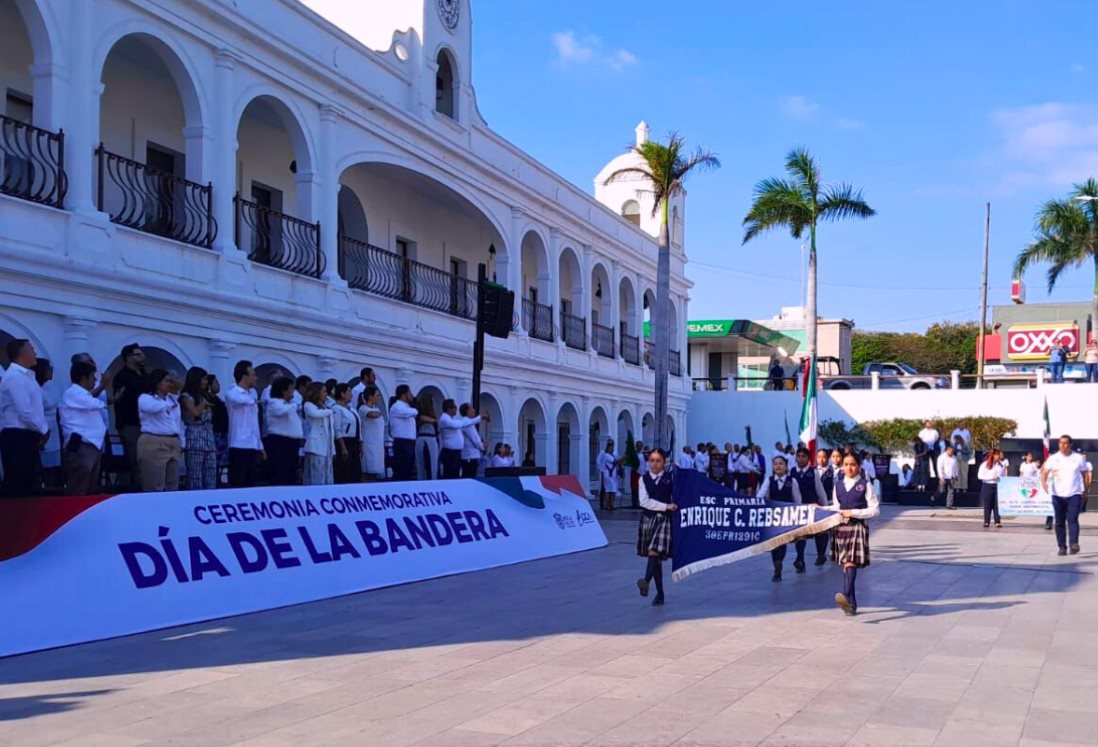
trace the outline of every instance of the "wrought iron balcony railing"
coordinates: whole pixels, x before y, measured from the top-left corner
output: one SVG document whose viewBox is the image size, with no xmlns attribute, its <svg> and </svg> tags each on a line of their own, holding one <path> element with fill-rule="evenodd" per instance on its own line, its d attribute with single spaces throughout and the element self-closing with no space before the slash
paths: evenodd
<svg viewBox="0 0 1098 747">
<path fill-rule="evenodd" d="M 614 332 L 612 327 L 604 326 L 596 323 L 592 325 L 592 333 L 593 347 L 600 356 L 611 358 L 615 357 Z"/>
<path fill-rule="evenodd" d="M 679 376 L 683 375 L 680 351 L 671 349 L 669 352 L 669 375 Z M 651 370 L 655 368 L 653 357 L 654 357 L 654 346 L 650 341 L 646 341 L 644 351 L 645 363 Z"/>
<path fill-rule="evenodd" d="M 586 318 L 581 317 L 566 313 L 562 311 L 560 315 L 561 332 L 563 340 L 568 347 L 579 350 L 587 350 Z"/>
<path fill-rule="evenodd" d="M 67 189 L 67 178 L 64 168 L 64 132 L 55 133 L 0 115 L 0 193 L 56 207 L 62 207 Z"/>
<path fill-rule="evenodd" d="M 102 144 L 95 151 L 98 169 L 97 180 L 97 207 L 102 212 L 107 212 L 114 223 L 145 232 L 198 246 L 209 248 L 216 237 L 217 228 L 212 211 L 212 186 L 198 184 L 107 151 Z"/>
<path fill-rule="evenodd" d="M 550 342 L 554 340 L 553 310 L 551 306 L 538 303 L 530 299 L 522 298 L 523 324 L 529 335 L 535 338 Z"/>
<path fill-rule="evenodd" d="M 307 222 L 275 210 L 244 199 L 238 194 L 234 199 L 236 211 L 235 238 L 237 247 L 249 250 L 248 259 L 258 263 L 312 277 L 318 278 L 323 275 L 326 265 L 320 243 L 320 224 Z"/>
<path fill-rule="evenodd" d="M 639 337 L 622 333 L 621 338 L 621 342 L 622 356 L 626 362 L 635 365 L 640 365 L 640 346 Z"/>
<path fill-rule="evenodd" d="M 470 320 L 476 320 L 477 288 L 476 282 L 415 261 L 361 241 L 343 236 L 340 241 L 340 274 L 352 288 Z"/>
</svg>

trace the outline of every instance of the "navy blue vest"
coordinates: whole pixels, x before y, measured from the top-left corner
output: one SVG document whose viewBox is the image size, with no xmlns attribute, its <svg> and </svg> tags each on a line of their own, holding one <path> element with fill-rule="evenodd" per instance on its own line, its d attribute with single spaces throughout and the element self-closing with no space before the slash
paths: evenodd
<svg viewBox="0 0 1098 747">
<path fill-rule="evenodd" d="M 815 467 L 806 467 L 803 471 L 795 466 L 791 471 L 793 478 L 797 481 L 802 498 L 803 503 L 818 503 L 818 497 L 816 492 L 815 473 Z"/>
<path fill-rule="evenodd" d="M 768 500 L 787 502 L 794 502 L 792 487 L 792 476 L 787 475 L 783 487 L 779 489 L 775 476 L 769 477 Z"/>
<path fill-rule="evenodd" d="M 825 494 L 830 501 L 834 485 L 834 474 L 830 466 L 829 466 L 820 473 L 820 479 L 824 488 Z"/>
<path fill-rule="evenodd" d="M 867 481 L 864 476 L 859 478 L 852 488 L 846 489 L 845 479 L 837 478 L 835 484 L 835 493 L 840 509 L 847 510 L 863 509 L 868 508 L 868 502 L 866 497 Z"/>
<path fill-rule="evenodd" d="M 668 504 L 673 502 L 673 487 L 671 473 L 666 470 L 654 480 L 650 472 L 645 472 L 642 478 L 648 498 L 663 503 Z M 645 509 L 645 512 L 652 514 L 657 513 Z"/>
</svg>

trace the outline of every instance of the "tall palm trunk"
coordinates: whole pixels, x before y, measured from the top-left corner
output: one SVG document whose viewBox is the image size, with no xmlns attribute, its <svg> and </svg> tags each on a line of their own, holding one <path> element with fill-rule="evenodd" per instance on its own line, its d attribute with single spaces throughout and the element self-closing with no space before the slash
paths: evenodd
<svg viewBox="0 0 1098 747">
<path fill-rule="evenodd" d="M 807 285 L 807 299 L 805 312 L 806 320 L 806 353 L 810 362 L 817 355 L 817 265 L 816 242 L 816 228 L 814 222 L 810 229 L 810 246 L 808 262 Z"/>
<path fill-rule="evenodd" d="M 653 318 L 653 332 L 655 380 L 655 444 L 661 448 L 669 449 L 669 435 L 667 431 L 668 392 L 670 324 L 670 256 L 667 200 L 663 200 L 659 239 L 655 308 Z"/>
<path fill-rule="evenodd" d="M 1095 340 L 1098 340 L 1098 253 L 1094 254 L 1095 274 L 1095 284 L 1091 304 L 1091 324 L 1090 333 Z M 1086 341 L 1084 340 L 1083 346 L 1085 347 Z"/>
</svg>

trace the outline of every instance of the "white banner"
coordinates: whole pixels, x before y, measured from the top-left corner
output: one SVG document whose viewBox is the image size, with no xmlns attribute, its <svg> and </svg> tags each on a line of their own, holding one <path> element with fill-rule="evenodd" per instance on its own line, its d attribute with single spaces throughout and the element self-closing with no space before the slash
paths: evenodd
<svg viewBox="0 0 1098 747">
<path fill-rule="evenodd" d="M 36 498 L 0 502 L 0 609 L 0 656 L 111 637 L 311 601 L 382 587 L 601 547 L 608 542 L 574 476 L 222 490 L 66 498 Z"/>
<path fill-rule="evenodd" d="M 1053 512 L 1051 496 L 1042 489 L 1039 478 L 1035 477 L 1004 477 L 999 480 L 998 495 L 998 502 L 1000 514 L 1004 516 L 1052 516 Z"/>
</svg>

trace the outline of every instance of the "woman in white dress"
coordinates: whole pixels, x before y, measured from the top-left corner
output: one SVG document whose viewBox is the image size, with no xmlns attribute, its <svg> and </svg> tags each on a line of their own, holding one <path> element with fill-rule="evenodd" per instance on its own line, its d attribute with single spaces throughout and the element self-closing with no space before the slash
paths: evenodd
<svg viewBox="0 0 1098 747">
<path fill-rule="evenodd" d="M 328 394 L 325 385 L 320 382 L 313 382 L 307 387 L 303 409 L 305 419 L 309 426 L 304 448 L 305 456 L 303 479 L 304 485 L 328 485 L 334 483 L 333 460 L 335 452 L 333 422 L 333 410 L 323 406 Z"/>
<path fill-rule="evenodd" d="M 366 479 L 385 479 L 385 420 L 380 407 L 382 399 L 377 386 L 367 385 L 359 397 L 358 411 L 362 424 L 363 474 Z"/>
<path fill-rule="evenodd" d="M 44 358 L 39 358 L 34 369 L 36 380 L 41 388 L 44 413 L 49 432 L 46 442 L 40 453 L 41 465 L 45 474 L 45 486 L 50 487 L 61 487 L 61 443 L 57 415 L 59 396 L 55 387 L 51 384 L 54 374 L 54 370 L 50 361 Z"/>
<path fill-rule="evenodd" d="M 619 488 L 619 469 L 621 461 L 614 448 L 614 440 L 608 440 L 604 451 L 600 454 L 596 463 L 599 471 L 601 480 L 600 503 L 600 508 L 607 510 L 613 510 Z"/>
</svg>

